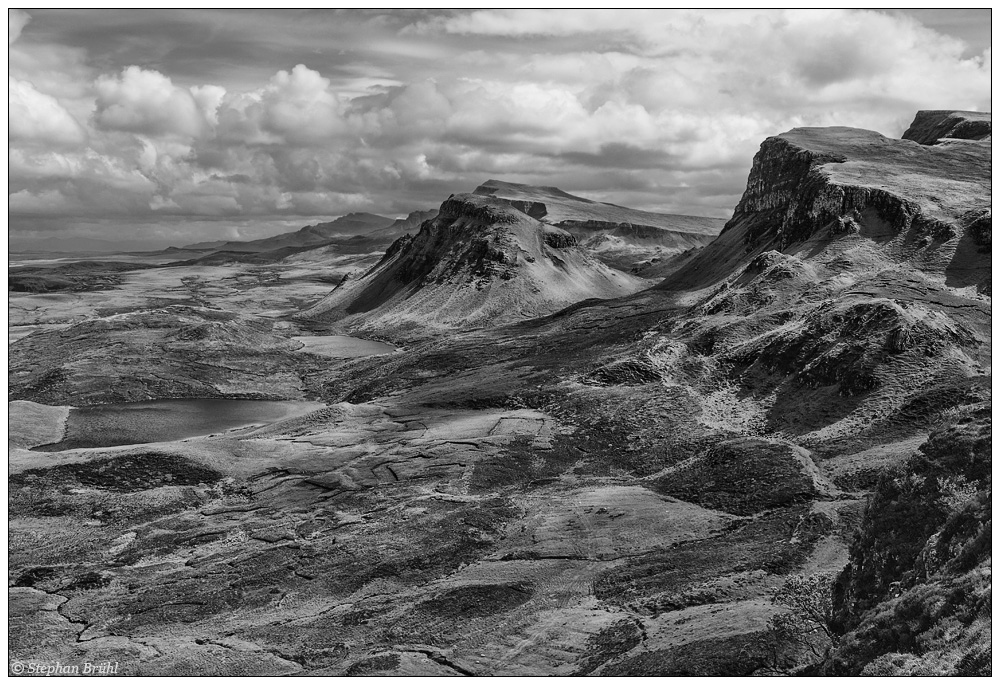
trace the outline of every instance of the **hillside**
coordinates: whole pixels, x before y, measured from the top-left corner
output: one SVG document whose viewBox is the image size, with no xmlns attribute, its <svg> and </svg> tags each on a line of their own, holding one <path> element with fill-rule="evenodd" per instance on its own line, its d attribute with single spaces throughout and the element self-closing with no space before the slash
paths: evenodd
<svg viewBox="0 0 1000 685">
<path fill-rule="evenodd" d="M 346 280 L 326 298 L 304 312 L 300 318 L 328 322 L 339 321 L 350 328 L 404 331 L 408 329 L 470 327 L 508 323 L 547 314 L 583 299 L 617 297 L 640 289 L 644 282 L 606 267 L 578 247 L 576 239 L 566 231 L 546 225 L 503 202 L 477 195 L 456 195 L 445 201 L 434 219 L 424 222 L 416 235 L 403 237 L 392 244 L 380 263 L 359 278 Z"/>
<path fill-rule="evenodd" d="M 695 250 L 709 243 L 720 231 L 724 222 L 720 219 L 648 212 L 595 201 L 569 194 L 557 188 L 532 186 L 491 179 L 476 188 L 473 194 L 497 198 L 541 221 L 565 229 L 576 237 L 581 245 L 610 266 L 649 278 L 663 277 L 677 266 L 676 258 L 682 253 Z"/>
<path fill-rule="evenodd" d="M 598 262 L 533 205 L 481 194 L 455 195 L 381 257 L 363 255 L 334 269 L 320 247 L 291 255 L 316 266 L 193 266 L 115 274 L 142 296 L 109 311 L 120 290 L 21 295 L 21 323 L 39 326 L 10 345 L 10 412 L 21 420 L 10 450 L 10 650 L 18 660 L 120 661 L 123 674 L 416 675 L 988 675 L 991 671 L 991 288 L 990 141 L 961 139 L 928 145 L 853 129 L 799 129 L 763 141 L 742 199 L 721 236 L 691 251 L 661 286 L 630 292 L 639 282 Z M 251 398 L 303 402 L 306 412 L 178 440 L 70 450 L 106 403 L 155 398 Z M 361 335 L 360 348 L 377 338 L 404 339 L 405 347 L 378 345 L 377 356 L 323 356 L 343 329 Z M 335 289 L 303 280 L 306 271 L 334 277 L 370 265 Z M 550 203 L 587 204 L 547 188 Z"/>
<path fill-rule="evenodd" d="M 767 570 L 771 590 L 745 594 L 794 611 L 797 588 L 816 587 L 816 601 L 828 603 L 833 642 L 815 639 L 809 645 L 795 637 L 817 628 L 791 619 L 761 620 L 714 584 L 698 599 L 679 593 L 673 570 L 683 557 L 649 552 L 595 582 L 596 594 L 666 621 L 684 617 L 701 603 L 734 611 L 727 625 L 739 638 L 693 640 L 682 650 L 645 645 L 600 667 L 600 674 L 791 672 L 801 668 L 823 668 L 838 674 L 983 673 L 989 557 L 982 545 L 991 485 L 981 477 L 989 436 L 991 354 L 989 141 L 926 146 L 853 129 L 793 131 L 762 143 L 746 192 L 725 232 L 663 286 L 612 301 L 586 301 L 552 316 L 497 330 L 460 334 L 371 365 L 362 360 L 326 380 L 339 400 L 379 402 L 391 397 L 455 408 L 516 407 L 545 412 L 587 433 L 580 443 L 564 437 L 532 478 L 550 478 L 566 488 L 580 469 L 623 474 L 662 495 L 738 515 L 811 501 L 788 541 L 810 540 L 812 552 L 782 570 L 756 559 L 739 568 Z M 812 484 L 802 481 L 781 455 L 799 455 Z M 869 516 L 863 517 L 868 490 L 878 492 Z M 836 592 L 833 581 L 853 558 Z"/>
<path fill-rule="evenodd" d="M 834 243 L 856 251 L 858 259 L 872 268 L 904 263 L 951 287 L 977 286 L 988 289 L 989 278 L 991 145 L 987 142 L 968 142 L 958 145 L 923 145 L 913 141 L 891 139 L 871 131 L 835 127 L 797 129 L 765 140 L 754 160 L 747 189 L 717 241 L 661 286 L 673 290 L 702 287 L 725 277 L 741 264 L 772 248 L 795 255 L 814 252 Z"/>
</svg>

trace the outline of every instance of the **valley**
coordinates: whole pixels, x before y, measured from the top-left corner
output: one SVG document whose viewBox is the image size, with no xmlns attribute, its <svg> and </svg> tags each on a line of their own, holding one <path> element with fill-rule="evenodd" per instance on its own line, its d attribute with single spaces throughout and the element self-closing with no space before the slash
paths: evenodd
<svg viewBox="0 0 1000 685">
<path fill-rule="evenodd" d="M 13 254 L 9 280 L 9 605 L 11 654 L 21 660 L 117 661 L 126 675 L 801 675 L 982 674 L 989 647 L 991 328 L 991 143 L 981 116 L 922 111 L 903 140 L 847 128 L 797 129 L 762 141 L 742 197 L 729 221 L 641 212 L 548 189 L 495 180 L 400 219 L 359 214 L 252 243 L 211 242 L 162 251 L 73 258 Z M 803 582 L 817 591 L 832 638 L 810 624 L 797 603 Z M 918 599 L 947 594 L 948 605 Z"/>
</svg>

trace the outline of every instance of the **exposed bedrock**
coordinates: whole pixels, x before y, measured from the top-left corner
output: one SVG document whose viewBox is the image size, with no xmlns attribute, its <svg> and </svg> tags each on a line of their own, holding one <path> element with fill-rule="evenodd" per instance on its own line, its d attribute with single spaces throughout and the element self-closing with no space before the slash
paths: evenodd
<svg viewBox="0 0 1000 685">
<path fill-rule="evenodd" d="M 955 231 L 944 221 L 924 214 L 918 201 L 882 188 L 846 184 L 833 181 L 825 165 L 847 163 L 851 161 L 847 156 L 833 152 L 819 152 L 807 149 L 786 138 L 776 137 L 766 140 L 755 158 L 745 192 L 724 232 L 739 226 L 747 226 L 743 239 L 749 249 L 771 237 L 780 249 L 808 239 L 821 229 L 830 226 L 832 233 L 858 233 L 866 211 L 874 211 L 877 218 L 892 228 L 894 233 L 904 233 L 918 221 L 924 230 L 942 241 L 954 236 Z"/>
<path fill-rule="evenodd" d="M 910 126 L 902 135 L 903 139 L 914 141 L 924 145 L 934 145 L 943 139 L 983 140 L 991 137 L 991 113 L 944 110 L 923 110 L 918 112 Z"/>
<path fill-rule="evenodd" d="M 908 140 L 890 139 L 876 132 L 842 127 L 796 129 L 765 140 L 754 158 L 745 192 L 719 237 L 662 286 L 666 289 L 701 287 L 723 279 L 743 262 L 764 250 L 795 251 L 811 240 L 827 242 L 858 235 L 881 247 L 890 260 L 910 263 L 926 272 L 948 276 L 950 286 L 978 285 L 989 276 L 988 259 L 975 256 L 991 241 L 991 143 L 987 140 L 928 146 Z"/>
</svg>

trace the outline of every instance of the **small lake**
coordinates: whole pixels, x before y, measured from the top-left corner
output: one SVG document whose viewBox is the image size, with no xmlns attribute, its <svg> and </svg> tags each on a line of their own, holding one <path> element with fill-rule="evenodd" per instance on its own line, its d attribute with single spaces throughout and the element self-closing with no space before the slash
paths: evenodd
<svg viewBox="0 0 1000 685">
<path fill-rule="evenodd" d="M 293 338 L 306 346 L 299 351 L 335 358 L 351 358 L 376 355 L 390 354 L 396 351 L 396 347 L 390 344 L 347 336 L 332 335 L 330 336 L 297 336 Z"/>
<path fill-rule="evenodd" d="M 33 448 L 34 451 L 52 452 L 81 448 L 104 447 L 172 441 L 207 435 L 256 424 L 268 424 L 319 409 L 326 405 L 315 402 L 208 399 L 172 399 L 140 402 L 91 406 L 70 409 L 63 441 Z"/>
</svg>

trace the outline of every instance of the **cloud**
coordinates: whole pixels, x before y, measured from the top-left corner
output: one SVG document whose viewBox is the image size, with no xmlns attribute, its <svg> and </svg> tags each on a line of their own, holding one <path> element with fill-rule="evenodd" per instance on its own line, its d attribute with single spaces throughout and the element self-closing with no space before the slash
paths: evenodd
<svg viewBox="0 0 1000 685">
<path fill-rule="evenodd" d="M 221 137 L 233 142 L 304 145 L 328 142 L 347 131 L 343 115 L 344 104 L 331 87 L 331 81 L 300 63 L 290 71 L 281 70 L 274 75 L 264 87 L 250 92 L 237 94 L 223 101 L 218 116 Z"/>
<path fill-rule="evenodd" d="M 15 9 L 8 9 L 8 16 L 9 38 L 9 45 L 14 43 L 20 36 L 24 28 L 31 21 L 31 16 L 27 13 L 21 10 Z"/>
<path fill-rule="evenodd" d="M 9 140 L 20 142 L 47 144 L 59 147 L 81 145 L 86 139 L 86 133 L 72 115 L 63 108 L 56 98 L 39 92 L 30 83 L 18 80 L 9 76 L 9 98 L 8 102 L 9 120 Z"/>
<path fill-rule="evenodd" d="M 991 53 L 970 53 L 967 44 L 923 26 L 908 15 L 859 10 L 799 11 L 635 11 L 501 10 L 402 12 L 225 13 L 194 11 L 70 15 L 39 10 L 21 38 L 28 16 L 12 10 L 9 83 L 11 211 L 43 216 L 115 217 L 124 226 L 190 220 L 203 232 L 214 220 L 250 236 L 255 219 L 273 228 L 361 209 L 394 215 L 435 206 L 452 192 L 469 191 L 489 176 L 553 186 L 606 201 L 662 211 L 724 216 L 740 196 L 753 155 L 764 138 L 796 126 L 836 124 L 863 127 L 898 136 L 919 108 L 984 108 L 990 106 Z"/>
<path fill-rule="evenodd" d="M 136 66 L 128 66 L 118 76 L 100 76 L 94 84 L 97 95 L 95 121 L 99 127 L 110 130 L 124 131 L 154 136 L 177 135 L 194 138 L 202 135 L 210 129 L 209 117 L 215 118 L 214 108 L 208 112 L 206 108 L 214 103 L 217 108 L 221 96 L 218 89 L 200 90 L 196 93 L 189 89 L 175 86 L 170 78 L 156 71 L 146 70 Z"/>
</svg>

